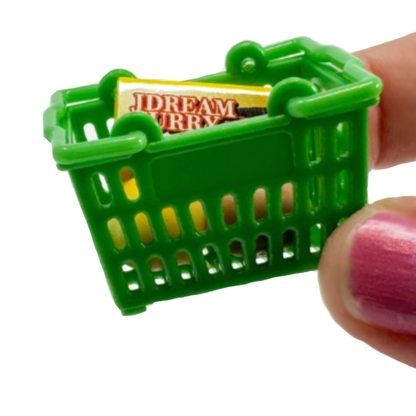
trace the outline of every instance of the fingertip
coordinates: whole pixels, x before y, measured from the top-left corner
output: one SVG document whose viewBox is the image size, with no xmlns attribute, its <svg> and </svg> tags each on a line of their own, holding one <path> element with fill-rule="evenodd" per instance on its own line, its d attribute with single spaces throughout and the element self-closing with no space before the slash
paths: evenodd
<svg viewBox="0 0 416 416">
<path fill-rule="evenodd" d="M 342 224 L 329 238 L 323 251 L 319 267 L 319 282 L 323 300 L 333 319 L 351 335 L 387 355 L 416 368 L 416 197 L 387 199 L 365 207 Z"/>
</svg>

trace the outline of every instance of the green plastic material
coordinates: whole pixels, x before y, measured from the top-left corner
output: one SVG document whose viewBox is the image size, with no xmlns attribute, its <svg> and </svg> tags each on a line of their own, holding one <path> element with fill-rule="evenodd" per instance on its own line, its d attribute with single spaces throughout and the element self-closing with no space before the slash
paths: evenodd
<svg viewBox="0 0 416 416">
<path fill-rule="evenodd" d="M 159 301 L 201 293 L 230 286 L 316 269 L 322 248 L 327 238 L 342 220 L 364 206 L 367 196 L 367 163 L 368 107 L 377 104 L 382 87 L 381 80 L 365 70 L 359 59 L 334 46 L 322 46 L 306 36 L 264 47 L 249 41 L 239 43 L 228 52 L 225 72 L 199 78 L 194 81 L 261 86 L 268 84 L 273 86 L 268 102 L 268 114 L 202 129 L 164 137 L 158 124 L 149 115 L 134 113 L 125 115 L 116 122 L 110 133 L 107 121 L 113 117 L 116 82 L 120 76 L 134 77 L 132 73 L 122 70 L 111 71 L 96 85 L 58 91 L 52 96 L 51 105 L 44 113 L 44 135 L 52 144 L 54 158 L 59 169 L 68 170 L 87 221 L 114 299 L 124 316 L 146 311 L 146 305 Z M 134 174 L 140 193 L 136 200 L 128 199 L 121 182 L 120 171 L 126 167 Z M 201 201 L 207 222 L 207 230 L 196 231 L 188 206 L 195 201 Z M 162 210 L 169 206 L 175 211 L 181 235 L 171 238 L 162 216 Z M 235 224 L 225 224 L 221 198 L 227 195 L 233 196 L 237 214 Z M 134 218 L 140 213 L 146 214 L 154 241 L 142 242 Z M 264 218 L 255 218 L 253 196 L 257 189 L 265 190 L 266 206 Z M 293 208 L 291 212 L 282 211 L 282 187 L 285 183 L 293 185 Z M 115 245 L 109 231 L 108 221 L 119 222 L 124 243 Z M 88 141 L 83 128 L 89 123 L 93 124 L 99 140 Z"/>
</svg>

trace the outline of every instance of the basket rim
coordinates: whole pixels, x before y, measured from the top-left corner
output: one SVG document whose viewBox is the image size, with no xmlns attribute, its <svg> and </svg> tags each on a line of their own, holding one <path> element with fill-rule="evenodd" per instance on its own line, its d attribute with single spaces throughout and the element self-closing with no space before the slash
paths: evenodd
<svg viewBox="0 0 416 416">
<path fill-rule="evenodd" d="M 305 60 L 319 71 L 337 79 L 340 86 L 324 91 L 317 91 L 313 83 L 302 78 L 286 78 L 276 84 L 270 94 L 268 106 L 268 115 L 256 117 L 194 131 L 179 133 L 173 138 L 157 140 L 151 137 L 139 126 L 133 131 L 126 131 L 125 134 L 89 142 L 74 142 L 69 133 L 70 128 L 66 120 L 71 109 L 79 104 L 92 103 L 103 103 L 110 109 L 114 109 L 114 93 L 118 77 L 136 77 L 130 71 L 117 69 L 109 72 L 96 84 L 57 91 L 51 98 L 51 104 L 43 115 L 44 136 L 52 145 L 54 158 L 60 170 L 71 170 L 126 158 L 145 149 L 150 152 L 157 152 L 184 146 L 190 146 L 214 140 L 221 140 L 217 132 L 222 131 L 234 136 L 240 134 L 243 129 L 260 128 L 267 128 L 267 125 L 282 126 L 290 123 L 292 119 L 309 119 L 322 118 L 365 108 L 378 104 L 382 83 L 380 79 L 363 68 L 363 64 L 358 58 L 335 46 L 324 46 L 307 37 L 301 37 L 263 47 L 252 41 L 243 41 L 231 48 L 226 56 L 226 71 L 191 80 L 195 82 L 228 83 L 247 85 L 254 85 L 256 76 L 273 71 L 283 62 Z M 245 72 L 241 70 L 243 62 L 251 58 L 255 64 L 256 71 Z M 123 117 L 116 122 L 122 122 Z"/>
</svg>

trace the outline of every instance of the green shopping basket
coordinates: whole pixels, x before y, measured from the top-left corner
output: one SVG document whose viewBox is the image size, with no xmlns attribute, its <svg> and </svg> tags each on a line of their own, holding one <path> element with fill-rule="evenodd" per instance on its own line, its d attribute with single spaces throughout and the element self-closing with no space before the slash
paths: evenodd
<svg viewBox="0 0 416 416">
<path fill-rule="evenodd" d="M 268 100 L 267 114 L 193 131 L 164 136 L 156 121 L 145 113 L 132 113 L 119 118 L 111 129 L 117 78 L 134 76 L 129 71 L 115 70 L 104 76 L 99 84 L 59 91 L 52 96 L 51 105 L 44 113 L 44 135 L 52 144 L 54 158 L 59 169 L 68 170 L 87 221 L 114 300 L 124 316 L 144 312 L 147 304 L 283 275 L 316 269 L 322 248 L 327 238 L 340 222 L 365 205 L 367 193 L 367 163 L 368 107 L 377 104 L 382 85 L 379 79 L 365 70 L 359 59 L 334 46 L 322 46 L 306 36 L 264 47 L 249 41 L 239 43 L 228 52 L 225 72 L 199 78 L 192 81 L 273 87 Z M 88 141 L 84 127 L 93 125 L 99 140 Z M 260 212 L 253 206 L 257 195 L 262 205 Z M 194 214 L 198 209 L 204 221 L 198 223 Z M 133 181 L 134 191 L 128 190 L 125 184 Z M 169 230 L 168 221 L 174 224 Z"/>
</svg>

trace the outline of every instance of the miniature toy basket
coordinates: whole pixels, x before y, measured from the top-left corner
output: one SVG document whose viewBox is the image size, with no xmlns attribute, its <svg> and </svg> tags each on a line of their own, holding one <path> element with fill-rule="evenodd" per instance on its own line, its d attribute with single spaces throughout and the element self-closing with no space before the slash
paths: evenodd
<svg viewBox="0 0 416 416">
<path fill-rule="evenodd" d="M 263 47 L 253 42 L 240 42 L 228 52 L 225 72 L 200 78 L 192 81 L 273 87 L 268 100 L 268 114 L 164 137 L 156 121 L 144 113 L 129 114 L 117 120 L 111 130 L 116 82 L 119 77 L 134 77 L 129 71 L 115 70 L 106 75 L 99 84 L 59 91 L 52 96 L 51 105 L 44 113 L 44 135 L 52 144 L 54 158 L 59 169 L 68 170 L 87 221 L 114 300 L 124 315 L 140 313 L 151 303 L 284 275 L 316 269 L 322 248 L 327 238 L 342 220 L 366 204 L 367 188 L 367 163 L 368 107 L 377 104 L 382 85 L 379 79 L 365 70 L 359 59 L 334 46 L 323 46 L 305 37 Z M 85 132 L 87 125 L 95 130 L 98 140 L 89 141 Z M 255 194 L 264 202 L 262 212 L 257 212 L 254 206 Z M 230 206 L 229 215 L 224 215 L 226 203 Z M 204 222 L 194 218 L 198 210 Z"/>
</svg>

